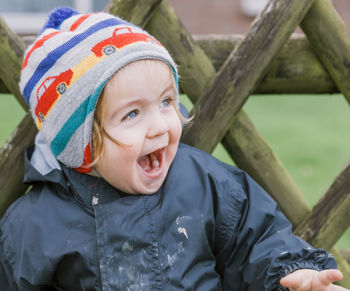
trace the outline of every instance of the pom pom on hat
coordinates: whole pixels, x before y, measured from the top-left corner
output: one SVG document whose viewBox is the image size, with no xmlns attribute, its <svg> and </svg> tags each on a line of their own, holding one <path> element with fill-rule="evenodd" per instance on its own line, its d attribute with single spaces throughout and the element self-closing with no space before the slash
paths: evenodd
<svg viewBox="0 0 350 291">
<path fill-rule="evenodd" d="M 95 109 L 99 97 L 105 85 L 114 74 L 128 64 L 141 60 L 156 60 L 167 64 L 173 73 L 176 86 L 178 77 L 176 65 L 168 52 L 155 38 L 136 26 L 110 14 L 104 13 L 79 14 L 72 9 L 64 7 L 53 11 L 38 38 L 26 51 L 24 58 L 19 85 L 22 94 L 29 105 L 31 113 L 38 128 L 50 147 L 56 159 L 65 165 L 83 172 L 89 172 L 93 170 L 87 166 L 92 162 L 91 136 Z M 175 95 L 178 102 L 178 91 Z"/>
<path fill-rule="evenodd" d="M 69 18 L 74 15 L 79 14 L 78 12 L 73 9 L 69 7 L 61 7 L 52 11 L 49 16 L 48 19 L 41 30 L 39 34 L 40 34 L 48 28 L 59 29 L 61 24 L 64 20 Z"/>
</svg>

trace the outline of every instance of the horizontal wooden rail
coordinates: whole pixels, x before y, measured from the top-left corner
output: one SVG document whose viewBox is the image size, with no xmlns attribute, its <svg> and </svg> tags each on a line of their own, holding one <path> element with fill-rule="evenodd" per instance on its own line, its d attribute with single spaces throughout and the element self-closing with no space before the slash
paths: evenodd
<svg viewBox="0 0 350 291">
<path fill-rule="evenodd" d="M 334 82 L 330 77 L 328 73 L 315 54 L 306 37 L 300 34 L 291 37 L 278 54 L 276 58 L 269 67 L 268 73 L 263 79 L 254 92 L 254 94 L 306 94 L 339 93 L 339 90 Z M 244 35 L 193 35 L 194 41 L 202 48 L 213 64 L 216 70 L 220 68 L 232 50 L 244 39 Z M 9 91 L 0 79 L 0 93 L 9 93 Z M 30 38 L 26 37 L 25 42 L 30 44 Z"/>
<path fill-rule="evenodd" d="M 305 36 L 301 34 L 293 34 L 280 51 L 275 59 L 270 65 L 266 75 L 253 92 L 255 94 L 307 94 L 338 93 L 339 90 L 334 82 L 325 69 L 323 65 L 315 54 L 309 42 Z M 193 35 L 194 39 L 201 47 L 211 60 L 216 70 L 219 70 L 222 65 L 229 55 L 232 50 L 244 39 L 244 35 Z"/>
<path fill-rule="evenodd" d="M 286 44 L 278 55 L 276 59 L 271 65 L 268 73 L 264 79 L 259 85 L 254 93 L 262 94 L 281 93 L 335 93 L 339 91 L 323 66 L 318 60 L 307 40 L 301 35 L 294 35 Z M 194 35 L 194 40 L 198 43 L 214 64 L 215 69 L 219 69 L 234 47 L 238 45 L 243 40 L 244 35 Z M 159 4 L 159 0 L 151 0 L 148 6 L 148 16 L 151 16 L 155 9 L 154 2 Z M 0 83 L 0 92 L 5 94 L 9 92 L 1 80 Z M 133 19 L 137 23 L 141 23 L 147 19 L 137 19 L 137 12 Z M 34 38 L 25 37 L 25 42 L 30 43 Z M 111 5 L 114 9 L 118 8 Z M 140 16 L 143 16 L 138 12 Z"/>
</svg>

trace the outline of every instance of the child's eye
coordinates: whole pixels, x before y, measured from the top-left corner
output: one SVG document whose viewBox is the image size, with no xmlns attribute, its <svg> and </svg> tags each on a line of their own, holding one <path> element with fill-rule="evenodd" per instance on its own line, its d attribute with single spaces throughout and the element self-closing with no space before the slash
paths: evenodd
<svg viewBox="0 0 350 291">
<path fill-rule="evenodd" d="M 163 100 L 162 101 L 161 103 L 162 107 L 167 107 L 173 104 L 174 100 L 173 98 L 167 98 Z"/>
<path fill-rule="evenodd" d="M 130 120 L 138 116 L 139 112 L 139 110 L 134 110 L 130 112 L 123 117 L 122 121 L 126 120 Z"/>
</svg>

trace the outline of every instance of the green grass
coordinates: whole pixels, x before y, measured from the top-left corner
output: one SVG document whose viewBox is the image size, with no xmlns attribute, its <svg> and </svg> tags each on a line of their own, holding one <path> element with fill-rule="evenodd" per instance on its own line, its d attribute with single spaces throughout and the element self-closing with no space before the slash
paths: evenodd
<svg viewBox="0 0 350 291">
<path fill-rule="evenodd" d="M 314 205 L 325 192 L 335 178 L 350 160 L 350 136 L 349 132 L 350 120 L 350 107 L 341 95 L 260 95 L 249 98 L 244 108 L 250 118 L 280 159 L 301 190 L 310 206 Z M 2 145 L 24 116 L 24 112 L 11 95 L 0 95 L 0 145 Z M 214 150 L 214 156 L 228 163 L 233 163 L 221 145 Z M 350 248 L 350 230 L 348 230 L 336 245 L 341 248 Z M 181 96 L 182 103 L 188 108 L 192 108 L 185 96 Z"/>
<path fill-rule="evenodd" d="M 13 96 L 8 94 L 0 94 L 0 146 L 2 146 L 7 139 L 20 122 L 24 116 L 25 112 Z"/>
</svg>

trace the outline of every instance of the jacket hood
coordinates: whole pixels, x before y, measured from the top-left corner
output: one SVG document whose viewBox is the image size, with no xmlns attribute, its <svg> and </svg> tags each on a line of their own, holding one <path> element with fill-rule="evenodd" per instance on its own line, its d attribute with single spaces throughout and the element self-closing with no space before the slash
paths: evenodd
<svg viewBox="0 0 350 291">
<path fill-rule="evenodd" d="M 38 182 L 47 182 L 59 185 L 65 189 L 68 194 L 90 209 L 93 193 L 87 193 L 86 188 L 89 184 L 90 189 L 95 188 L 98 186 L 100 191 L 104 193 L 112 193 L 113 198 L 116 194 L 120 194 L 121 192 L 110 185 L 101 178 L 97 176 L 93 176 L 78 172 L 74 169 L 68 167 L 57 161 L 51 151 L 49 146 L 45 141 L 39 131 L 36 137 L 34 146 L 27 148 L 25 155 L 25 171 L 23 183 L 34 184 Z M 108 197 L 111 195 L 103 195 Z"/>
<path fill-rule="evenodd" d="M 49 146 L 45 141 L 43 137 L 39 131 L 36 136 L 34 145 L 26 149 L 25 154 L 25 170 L 23 182 L 25 183 L 42 182 L 53 182 L 61 184 L 64 180 L 63 174 L 61 166 L 52 153 Z"/>
</svg>

